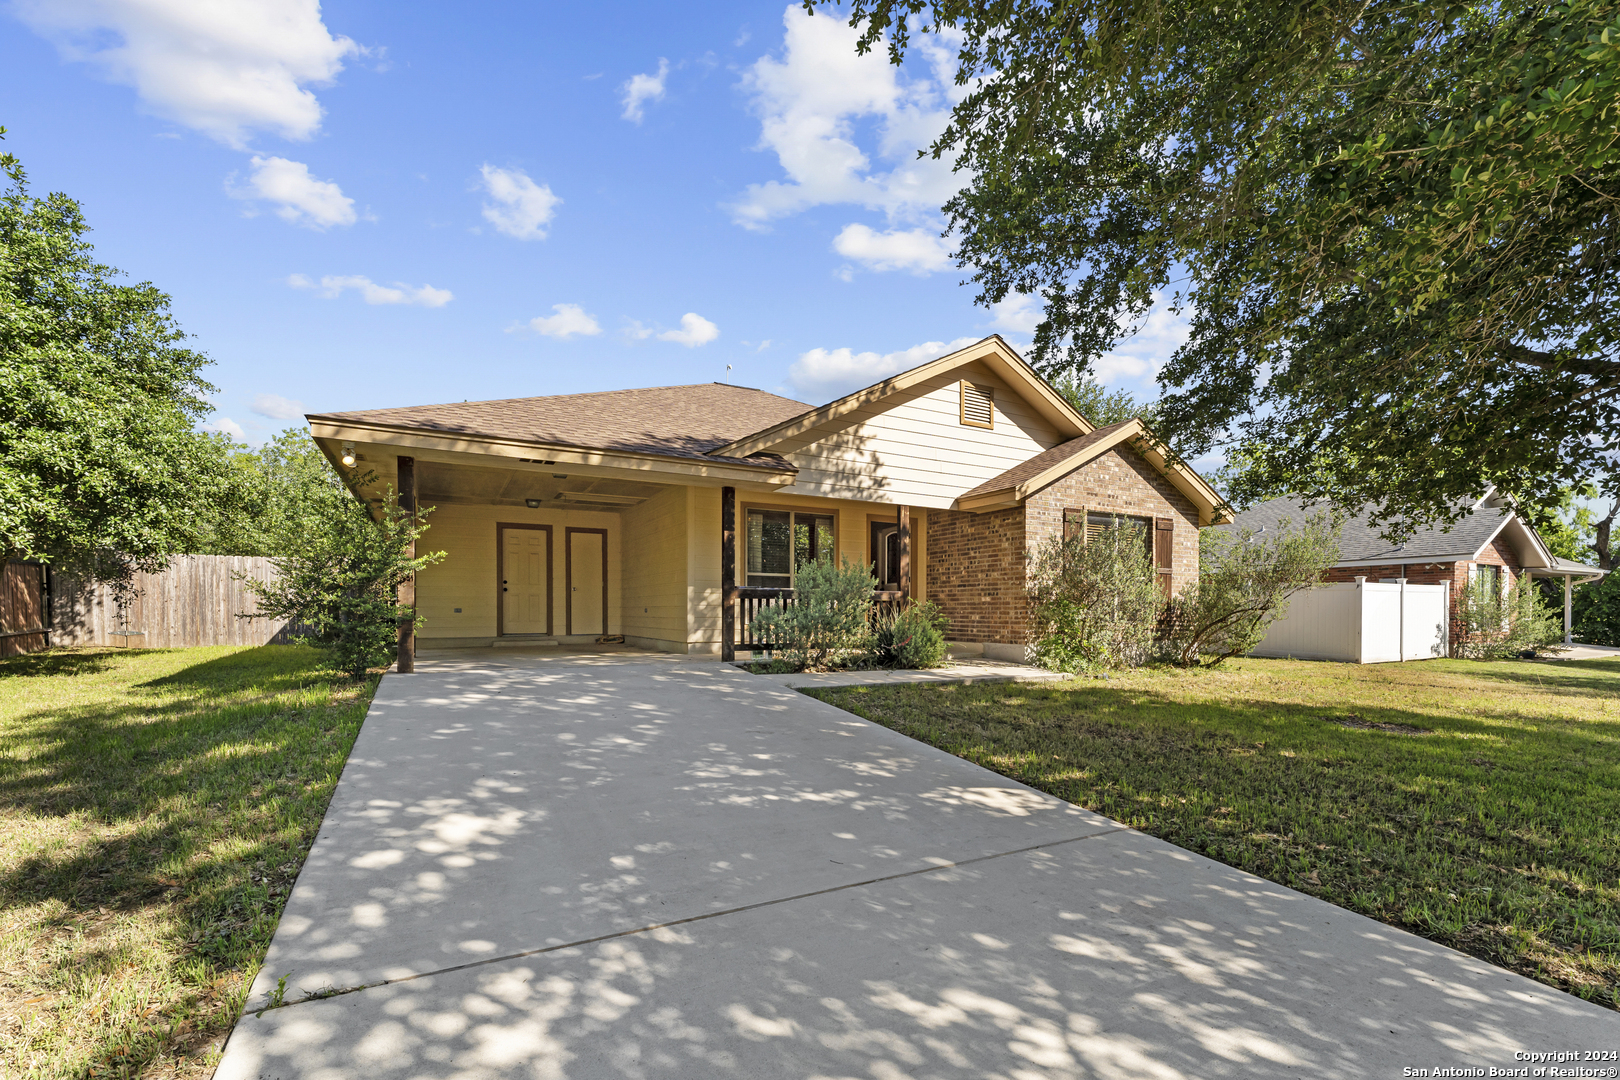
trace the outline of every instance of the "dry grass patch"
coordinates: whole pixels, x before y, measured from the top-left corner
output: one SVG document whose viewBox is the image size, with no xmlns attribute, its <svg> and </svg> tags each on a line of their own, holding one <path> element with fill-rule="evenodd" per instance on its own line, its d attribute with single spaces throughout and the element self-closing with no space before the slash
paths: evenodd
<svg viewBox="0 0 1620 1080">
<path fill-rule="evenodd" d="M 814 691 L 812 695 L 1006 775 L 1233 866 L 1398 926 L 1615 1009 L 1620 1004 L 1620 661 L 1504 662 L 1435 661 L 1369 666 L 1249 659 L 1215 670 L 1143 669 L 1107 680 L 1038 685 L 863 688 Z"/>
<path fill-rule="evenodd" d="M 207 1077 L 243 1002 L 369 704 L 376 679 L 357 685 L 324 668 L 316 651 L 295 647 L 164 650 L 64 650 L 0 660 L 0 1076 L 21 1078 L 96 1077 Z"/>
</svg>

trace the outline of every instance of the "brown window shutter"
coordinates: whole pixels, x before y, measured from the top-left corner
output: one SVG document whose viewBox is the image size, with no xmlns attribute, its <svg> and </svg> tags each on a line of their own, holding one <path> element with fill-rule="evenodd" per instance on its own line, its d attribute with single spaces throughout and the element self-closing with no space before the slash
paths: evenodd
<svg viewBox="0 0 1620 1080">
<path fill-rule="evenodd" d="M 1169 518 L 1156 518 L 1154 524 L 1154 556 L 1161 587 L 1167 599 L 1171 597 L 1173 589 L 1173 555 L 1174 521 Z"/>
<path fill-rule="evenodd" d="M 1081 509 L 1073 509 L 1065 508 L 1063 512 L 1063 540 L 1069 540 L 1078 537 L 1084 537 L 1086 517 L 1085 511 Z"/>
</svg>

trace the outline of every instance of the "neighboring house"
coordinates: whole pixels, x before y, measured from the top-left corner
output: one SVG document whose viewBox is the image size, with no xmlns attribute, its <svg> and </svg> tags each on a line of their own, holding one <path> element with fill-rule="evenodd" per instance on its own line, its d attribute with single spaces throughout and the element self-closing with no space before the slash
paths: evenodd
<svg viewBox="0 0 1620 1080">
<path fill-rule="evenodd" d="M 1566 641 L 1570 634 L 1570 596 L 1573 585 L 1603 577 L 1604 570 L 1552 556 L 1531 524 L 1517 513 L 1510 498 L 1493 490 L 1467 506 L 1461 519 L 1449 527 L 1435 525 L 1418 531 L 1402 544 L 1392 545 L 1369 523 L 1367 514 L 1349 515 L 1342 526 L 1340 557 L 1325 577 L 1329 582 L 1391 582 L 1403 579 L 1410 584 L 1448 586 L 1452 635 L 1456 633 L 1457 594 L 1470 583 L 1482 581 L 1495 588 L 1509 587 L 1523 574 L 1561 579 L 1564 588 Z M 1261 536 L 1277 533 L 1285 519 L 1297 524 L 1325 506 L 1306 506 L 1291 498 L 1279 498 L 1255 505 L 1235 516 L 1231 528 L 1254 528 Z"/>
<path fill-rule="evenodd" d="M 1198 528 L 1227 518 L 1224 504 L 1209 485 L 1161 446 L 1138 421 L 1096 428 L 995 336 L 818 408 L 757 390 L 721 383 L 309 415 L 312 434 L 335 465 L 348 456 L 377 476 L 363 496 L 375 499 L 388 484 L 434 508 L 425 544 L 449 557 L 417 576 L 423 645 L 491 645 L 507 640 L 580 642 L 615 634 L 640 647 L 725 658 L 760 645 L 747 637 L 747 622 L 760 605 L 791 594 L 798 564 L 825 554 L 873 566 L 881 599 L 931 599 L 950 617 L 949 638 L 1000 656 L 1024 655 L 1026 554 L 1046 536 L 1127 517 L 1145 525 L 1166 591 L 1197 579 Z"/>
</svg>

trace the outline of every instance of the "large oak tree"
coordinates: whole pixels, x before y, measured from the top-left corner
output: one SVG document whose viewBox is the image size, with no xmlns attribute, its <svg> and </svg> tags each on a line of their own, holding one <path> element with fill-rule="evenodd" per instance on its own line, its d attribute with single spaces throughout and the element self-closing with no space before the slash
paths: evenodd
<svg viewBox="0 0 1620 1080">
<path fill-rule="evenodd" d="M 1165 295 L 1191 315 L 1191 337 L 1161 373 L 1160 427 L 1184 456 L 1235 443 L 1251 466 L 1239 479 L 1239 497 L 1280 490 L 1383 508 L 1388 521 L 1433 519 L 1491 483 L 1545 502 L 1566 485 L 1613 467 L 1620 410 L 1620 299 L 1616 290 L 1620 185 L 1620 27 L 1614 2 L 1415 3 L 1410 0 L 852 0 L 852 23 L 900 63 L 914 33 L 942 30 L 959 42 L 959 81 L 970 88 L 932 152 L 956 156 L 966 185 L 944 210 L 986 304 L 1020 291 L 1045 298 L 1032 358 L 1046 373 L 1084 372 Z"/>
<path fill-rule="evenodd" d="M 125 581 L 133 570 L 160 570 L 172 553 L 190 551 L 235 496 L 220 442 L 195 431 L 195 422 L 212 410 L 205 396 L 213 388 L 198 374 L 208 360 L 182 344 L 185 338 L 169 311 L 169 298 L 150 283 L 119 284 L 116 270 L 95 261 L 81 208 L 64 194 L 32 197 L 17 159 L 4 153 L 0 162 L 11 186 L 0 195 L 0 566 L 13 559 L 40 560 L 83 577 Z"/>
</svg>

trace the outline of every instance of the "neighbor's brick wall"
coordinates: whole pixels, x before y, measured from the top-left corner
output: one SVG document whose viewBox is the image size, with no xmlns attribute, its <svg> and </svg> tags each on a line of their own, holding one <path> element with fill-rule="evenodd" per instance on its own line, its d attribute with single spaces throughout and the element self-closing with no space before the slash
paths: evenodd
<svg viewBox="0 0 1620 1080">
<path fill-rule="evenodd" d="M 1115 448 L 1031 496 L 1023 506 L 979 514 L 957 511 L 928 512 L 927 595 L 950 619 L 947 637 L 955 641 L 1021 644 L 1027 640 L 1027 602 L 1025 592 L 1027 556 L 1045 537 L 1061 534 L 1063 509 L 1098 510 L 1173 520 L 1173 587 L 1178 590 L 1198 577 L 1198 532 L 1196 507 L 1130 448 Z"/>
<path fill-rule="evenodd" d="M 1195 506 L 1139 454 L 1127 447 L 1116 447 L 1031 496 L 1026 502 L 1027 540 L 1032 551 L 1049 536 L 1061 535 L 1064 509 L 1103 511 L 1155 518 L 1169 518 L 1173 520 L 1172 588 L 1177 592 L 1197 579 L 1199 563 L 1198 513 Z"/>
<path fill-rule="evenodd" d="M 947 510 L 929 510 L 927 525 L 926 594 L 950 620 L 946 637 L 955 641 L 1017 644 L 1025 641 L 1028 605 L 1024 594 L 1025 536 L 1023 508 L 1014 507 L 982 514 Z"/>
</svg>

